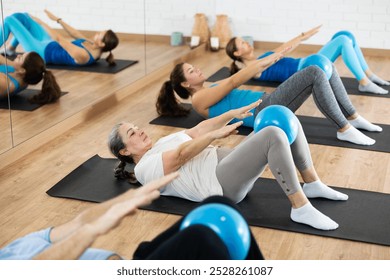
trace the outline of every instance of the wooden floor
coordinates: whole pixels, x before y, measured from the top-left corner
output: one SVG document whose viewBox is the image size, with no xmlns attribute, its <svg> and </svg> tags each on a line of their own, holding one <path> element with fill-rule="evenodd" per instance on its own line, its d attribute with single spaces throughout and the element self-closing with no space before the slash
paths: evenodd
<svg viewBox="0 0 390 280">
<path fill-rule="evenodd" d="M 48 197 L 45 192 L 79 165 L 95 154 L 105 157 L 111 157 L 106 145 L 106 139 L 112 125 L 122 120 L 129 120 L 146 129 L 147 133 L 154 139 L 178 130 L 177 128 L 148 125 L 149 121 L 157 116 L 154 105 L 155 99 L 162 82 L 169 77 L 167 73 L 164 77 L 145 82 L 145 87 L 129 95 L 112 106 L 107 103 L 107 109 L 69 130 L 64 130 L 60 136 L 31 152 L 19 160 L 0 170 L 1 189 L 0 196 L 0 247 L 15 239 L 28 233 L 48 226 L 62 224 L 93 203 Z M 277 260 L 291 259 L 302 260 L 330 259 L 334 260 L 343 259 L 390 259 L 390 247 L 256 227 L 251 228 L 266 258 Z M 390 154 L 316 145 L 310 145 L 315 166 L 324 183 L 342 187 L 390 193 Z M 95 242 L 94 246 L 116 251 L 126 258 L 131 258 L 133 251 L 141 241 L 149 240 L 176 221 L 178 216 L 140 210 L 136 216 L 126 218 L 118 228 Z M 89 79 L 87 74 L 64 71 L 58 74 L 62 86 L 74 96 L 85 91 L 97 94 L 124 94 L 131 91 L 132 86 L 124 72 L 116 75 L 113 82 L 112 76 L 98 75 L 86 86 L 87 80 L 74 85 L 76 79 Z M 388 98 L 350 96 L 359 112 L 373 122 L 390 124 L 389 114 L 390 102 Z M 189 62 L 201 68 L 207 77 L 230 62 L 223 51 L 214 53 L 209 52 L 193 57 Z M 390 59 L 382 57 L 367 57 L 370 67 L 384 78 L 390 79 Z M 322 116 L 310 98 L 297 113 L 303 115 Z M 224 141 L 217 142 L 232 147 L 242 140 L 242 136 L 232 136 Z M 350 75 L 338 60 L 337 64 L 340 74 Z M 49 117 L 43 112 L 33 112 L 35 118 L 43 119 Z M 171 52 L 173 49 L 161 47 L 160 55 Z M 267 169 L 263 177 L 273 177 Z M 20 130 L 29 126 L 27 119 Z M 295 55 L 304 55 L 295 51 Z"/>
</svg>

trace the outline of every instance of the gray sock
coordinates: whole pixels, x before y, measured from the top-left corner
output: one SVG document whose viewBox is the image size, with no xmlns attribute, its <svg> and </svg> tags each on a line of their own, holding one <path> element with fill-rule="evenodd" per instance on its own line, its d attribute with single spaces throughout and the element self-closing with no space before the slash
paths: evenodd
<svg viewBox="0 0 390 280">
<path fill-rule="evenodd" d="M 386 90 L 382 88 L 370 81 L 369 82 L 367 85 L 360 85 L 360 83 L 358 87 L 359 91 L 363 92 L 367 92 L 377 94 L 388 94 L 388 90 Z"/>
<path fill-rule="evenodd" d="M 390 82 L 387 81 L 380 78 L 374 74 L 372 74 L 369 78 L 371 81 L 377 84 L 384 86 L 386 86 L 390 85 Z"/>
</svg>

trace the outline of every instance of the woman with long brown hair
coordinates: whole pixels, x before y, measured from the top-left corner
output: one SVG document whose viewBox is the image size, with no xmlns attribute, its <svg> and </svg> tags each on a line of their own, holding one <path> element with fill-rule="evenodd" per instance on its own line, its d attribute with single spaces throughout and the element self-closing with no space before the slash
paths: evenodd
<svg viewBox="0 0 390 280">
<path fill-rule="evenodd" d="M 41 91 L 40 93 L 31 97 L 29 102 L 42 104 L 51 103 L 57 101 L 61 94 L 60 88 L 52 72 L 46 69 L 43 59 L 35 52 L 28 52 L 18 56 L 13 60 L 8 60 L 4 57 L 0 56 L 0 99 L 7 98 L 8 93 L 11 96 L 16 94 L 25 89 L 29 85 L 33 85 L 37 84 L 43 80 Z"/>
</svg>

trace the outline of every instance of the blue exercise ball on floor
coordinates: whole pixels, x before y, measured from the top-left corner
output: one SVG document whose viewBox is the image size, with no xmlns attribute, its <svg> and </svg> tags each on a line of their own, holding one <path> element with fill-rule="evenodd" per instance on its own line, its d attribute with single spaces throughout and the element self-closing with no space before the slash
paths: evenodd
<svg viewBox="0 0 390 280">
<path fill-rule="evenodd" d="M 295 140 L 297 136 L 299 127 L 299 120 L 292 111 L 288 108 L 284 106 L 280 105 L 270 105 L 259 112 L 256 117 L 254 123 L 254 132 L 256 133 L 265 127 L 271 126 L 275 126 L 280 128 L 286 133 L 289 143 L 292 144 Z"/>
<path fill-rule="evenodd" d="M 198 224 L 206 226 L 213 230 L 221 239 L 225 244 L 232 259 L 237 260 L 242 260 L 246 258 L 249 250 L 251 240 L 249 228 L 245 220 L 236 210 L 229 206 L 218 203 L 210 203 L 201 206 L 191 211 L 184 219 L 180 227 L 180 230 L 184 229 L 192 225 Z"/>
<path fill-rule="evenodd" d="M 300 69 L 303 69 L 307 67 L 312 65 L 317 66 L 325 73 L 328 80 L 331 78 L 333 72 L 332 63 L 328 58 L 321 54 L 313 54 L 303 59 Z"/>
</svg>

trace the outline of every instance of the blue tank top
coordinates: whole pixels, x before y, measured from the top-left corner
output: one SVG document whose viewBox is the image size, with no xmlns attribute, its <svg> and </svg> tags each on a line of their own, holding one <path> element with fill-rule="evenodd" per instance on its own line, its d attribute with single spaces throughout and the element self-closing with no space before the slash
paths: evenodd
<svg viewBox="0 0 390 280">
<path fill-rule="evenodd" d="M 260 77 L 255 79 L 262 81 L 266 81 L 283 82 L 286 80 L 298 71 L 299 61 L 300 63 L 300 58 L 297 58 L 285 57 L 281 59 L 276 63 L 268 68 L 263 72 L 262 73 Z M 263 58 L 272 54 L 274 52 L 266 52 L 266 53 L 258 57 L 258 59 Z"/>
<path fill-rule="evenodd" d="M 75 62 L 75 61 L 69 54 L 57 41 L 53 41 L 46 46 L 45 51 L 45 60 L 47 64 L 71 65 L 76 65 L 74 66 L 80 65 Z M 86 39 L 79 39 L 72 41 L 72 45 L 73 44 L 80 47 L 85 49 L 88 53 L 90 57 L 89 61 L 86 63 L 81 65 L 89 65 L 95 63 L 95 59 L 94 58 L 91 54 L 82 44 L 85 40 Z"/>
<path fill-rule="evenodd" d="M 13 92 L 14 94 L 19 92 L 26 88 L 27 87 L 21 87 L 19 83 L 15 78 L 8 74 L 15 72 L 15 70 L 13 66 L 0 65 L 0 73 L 7 74 L 8 72 L 7 78 L 12 82 L 14 86 L 14 90 Z M 7 94 L 7 92 L 3 93 L 6 94 Z"/>
<path fill-rule="evenodd" d="M 233 89 L 230 93 L 217 103 L 209 108 L 209 118 L 215 117 L 220 115 L 232 109 L 236 109 L 250 104 L 259 100 L 263 96 L 264 92 L 240 89 Z M 243 122 L 243 126 L 251 127 L 253 128 L 255 116 L 253 115 L 242 120 Z M 232 119 L 231 123 L 242 121 L 237 119 Z M 255 108 L 250 111 L 254 114 Z"/>
</svg>

